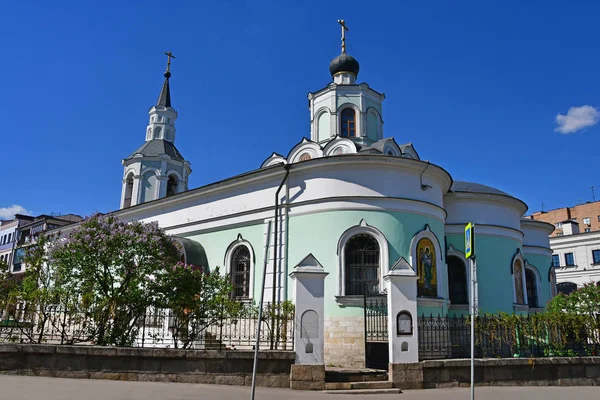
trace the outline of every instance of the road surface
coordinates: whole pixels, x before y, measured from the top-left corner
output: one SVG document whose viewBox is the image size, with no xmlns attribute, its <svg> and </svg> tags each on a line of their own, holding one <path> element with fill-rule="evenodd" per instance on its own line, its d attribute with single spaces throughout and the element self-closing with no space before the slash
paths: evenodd
<svg viewBox="0 0 600 400">
<path fill-rule="evenodd" d="M 0 400 L 29 400 L 33 399 L 54 400 L 187 400 L 195 399 L 210 400 L 232 400 L 250 399 L 250 387 L 244 387 L 174 383 L 128 382 L 101 380 L 73 379 L 15 376 L 0 376 Z M 286 389 L 257 388 L 256 400 L 303 400 L 318 400 L 322 399 L 337 400 L 349 399 L 356 400 L 368 397 L 380 400 L 392 399 L 409 400 L 469 400 L 469 390 L 460 388 L 452 389 L 433 389 L 413 391 L 406 391 L 402 394 L 356 395 L 324 394 L 326 393 L 294 391 Z M 600 400 L 600 388 L 596 387 L 482 387 L 476 389 L 476 400 L 563 400 L 567 399 L 588 400 Z"/>
</svg>

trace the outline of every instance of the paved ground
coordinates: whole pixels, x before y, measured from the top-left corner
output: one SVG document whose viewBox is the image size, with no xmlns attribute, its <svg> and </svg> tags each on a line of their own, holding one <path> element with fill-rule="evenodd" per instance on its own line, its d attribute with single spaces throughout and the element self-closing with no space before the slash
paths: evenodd
<svg viewBox="0 0 600 400">
<path fill-rule="evenodd" d="M 28 400 L 32 399 L 55 400 L 187 400 L 195 399 L 210 400 L 224 399 L 229 400 L 250 400 L 250 387 L 241 387 L 171 383 L 131 382 L 65 379 L 37 377 L 0 376 L 0 400 Z M 469 389 L 444 389 L 412 391 L 406 391 L 402 394 L 390 395 L 373 395 L 367 396 L 328 394 L 275 389 L 257 388 L 256 400 L 274 400 L 329 399 L 336 400 L 349 399 L 356 400 L 366 397 L 381 399 L 422 400 L 469 400 Z M 600 389 L 595 387 L 483 387 L 476 389 L 476 400 L 518 400 L 522 399 L 541 400 L 563 400 L 568 399 L 587 400 L 600 399 Z"/>
</svg>

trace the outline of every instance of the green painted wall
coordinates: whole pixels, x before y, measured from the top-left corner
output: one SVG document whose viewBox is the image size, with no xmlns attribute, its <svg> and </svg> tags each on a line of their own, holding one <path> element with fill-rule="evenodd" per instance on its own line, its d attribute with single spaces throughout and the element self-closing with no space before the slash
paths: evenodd
<svg viewBox="0 0 600 400">
<path fill-rule="evenodd" d="M 485 312 L 495 313 L 500 311 L 513 313 L 513 285 L 510 271 L 512 259 L 516 252 L 521 246 L 520 241 L 504 237 L 477 235 L 475 239 L 475 247 L 477 259 L 477 270 L 479 301 L 479 309 Z M 452 245 L 457 250 L 464 252 L 464 235 L 446 235 L 446 246 Z"/>
<path fill-rule="evenodd" d="M 358 107 L 358 109 L 362 111 L 361 108 L 361 99 L 359 95 L 342 95 L 337 97 L 337 106 L 338 108 L 344 104 L 350 103 Z"/>
<path fill-rule="evenodd" d="M 221 272 L 226 273 L 228 269 L 224 265 L 224 260 L 226 251 L 230 244 L 237 240 L 239 234 L 241 234 L 243 239 L 249 242 L 253 248 L 255 265 L 253 265 L 254 275 L 254 285 L 253 289 L 254 297 L 258 303 L 262 281 L 262 276 L 264 269 L 264 253 L 265 225 L 261 223 L 257 223 L 252 225 L 234 228 L 221 231 L 216 231 L 194 235 L 187 236 L 187 237 L 200 243 L 205 249 L 209 270 L 213 271 L 217 266 L 221 267 Z"/>
<path fill-rule="evenodd" d="M 409 213 L 376 211 L 332 211 L 289 218 L 289 264 L 290 270 L 311 252 L 323 266 L 328 275 L 325 281 L 325 308 L 327 315 L 338 316 L 360 316 L 363 312 L 362 307 L 341 307 L 336 303 L 335 298 L 339 282 L 337 248 L 339 239 L 346 230 L 359 224 L 363 218 L 367 224 L 380 230 L 388 240 L 389 263 L 393 264 L 401 255 L 409 261 L 410 243 L 415 234 L 424 229 L 425 225 L 429 224 L 432 231 L 439 239 L 443 238 L 443 223 L 433 218 Z M 443 239 L 440 243 L 443 248 Z M 436 308 L 435 315 L 439 312 Z"/>
<path fill-rule="evenodd" d="M 536 267 L 540 275 L 540 282 L 541 286 L 539 292 L 539 307 L 545 307 L 546 303 L 551 299 L 551 292 L 550 283 L 548 277 L 550 267 L 551 263 L 551 255 L 545 256 L 534 254 L 530 254 L 524 253 L 523 256 L 528 262 L 530 264 Z"/>
</svg>

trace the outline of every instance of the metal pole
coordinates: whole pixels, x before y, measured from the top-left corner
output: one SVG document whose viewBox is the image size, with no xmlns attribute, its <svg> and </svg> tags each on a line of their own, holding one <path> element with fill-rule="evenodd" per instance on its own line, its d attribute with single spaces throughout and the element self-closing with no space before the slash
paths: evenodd
<svg viewBox="0 0 600 400">
<path fill-rule="evenodd" d="M 263 309 L 266 275 L 268 260 L 270 240 L 271 226 L 271 221 L 268 221 L 264 255 L 264 264 L 262 284 L 259 306 L 259 312 L 256 331 L 256 336 L 254 357 L 253 364 L 252 380 L 251 395 L 251 400 L 254 400 L 255 396 L 256 382 L 256 376 L 258 356 L 259 351 L 260 335 L 260 331 L 262 319 L 262 313 Z"/>
<path fill-rule="evenodd" d="M 475 348 L 474 344 L 475 338 L 475 314 L 476 310 L 475 299 L 476 282 L 475 271 L 475 261 L 472 257 L 470 260 L 471 274 L 471 291 L 470 295 L 471 307 L 471 362 L 470 372 L 471 378 L 470 392 L 470 396 L 471 400 L 474 400 L 474 384 L 475 386 L 474 377 L 474 358 Z"/>
</svg>

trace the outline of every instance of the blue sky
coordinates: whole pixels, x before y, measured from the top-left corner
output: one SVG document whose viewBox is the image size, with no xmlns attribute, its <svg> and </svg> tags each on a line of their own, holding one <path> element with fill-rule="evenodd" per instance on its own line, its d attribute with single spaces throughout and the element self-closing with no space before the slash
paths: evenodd
<svg viewBox="0 0 600 400">
<path fill-rule="evenodd" d="M 171 50 L 177 57 L 172 66 L 171 90 L 174 108 L 179 112 L 176 146 L 192 164 L 191 189 L 256 168 L 274 151 L 285 154 L 304 136 L 310 136 L 306 94 L 329 84 L 328 63 L 339 53 L 340 31 L 336 19 L 344 18 L 349 26 L 348 50 L 361 64 L 359 80 L 386 94 L 383 113 L 385 136 L 394 136 L 398 143 L 412 142 L 422 158 L 442 166 L 457 180 L 468 180 L 495 186 L 523 199 L 533 211 L 571 205 L 592 200 L 591 185 L 595 185 L 600 200 L 600 181 L 595 164 L 600 141 L 600 124 L 596 124 L 600 102 L 599 2 L 567 1 L 441 1 L 417 2 L 301 1 L 156 1 L 50 2 L 25 0 L 3 4 L 0 35 L 3 39 L 2 87 L 0 99 L 4 182 L 0 187 L 0 215 L 5 218 L 14 205 L 35 214 L 56 212 L 86 215 L 119 207 L 122 173 L 121 160 L 143 143 L 149 108 L 157 99 L 166 62 L 163 52 Z"/>
</svg>

